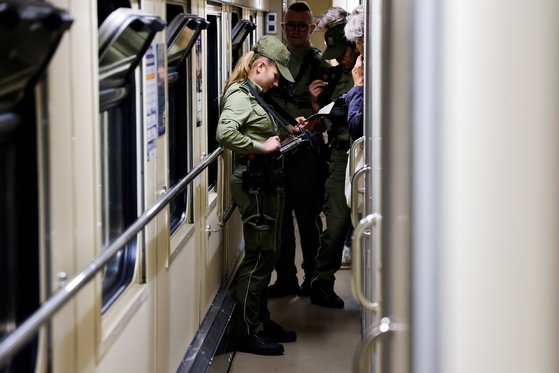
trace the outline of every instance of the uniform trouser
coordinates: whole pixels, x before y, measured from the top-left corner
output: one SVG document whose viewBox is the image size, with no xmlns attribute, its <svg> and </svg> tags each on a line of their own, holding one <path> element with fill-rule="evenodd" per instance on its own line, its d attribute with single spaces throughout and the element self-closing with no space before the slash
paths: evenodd
<svg viewBox="0 0 559 373">
<path fill-rule="evenodd" d="M 298 227 L 303 259 L 302 268 L 310 280 L 315 268 L 315 261 L 320 243 L 320 235 L 322 231 L 322 221 L 320 217 L 324 191 L 325 161 L 307 147 L 299 149 L 286 160 L 285 171 L 286 176 L 284 217 L 282 227 L 281 249 L 275 269 L 279 280 L 296 276 L 295 253 L 296 248 L 294 224 L 292 217 L 294 212 Z"/>
<path fill-rule="evenodd" d="M 335 279 L 334 273 L 340 268 L 344 243 L 347 232 L 351 224 L 350 210 L 346 203 L 345 192 L 345 177 L 346 167 L 348 159 L 347 150 L 333 148 L 329 157 L 328 172 L 328 177 L 325 184 L 325 198 L 323 208 L 323 212 L 326 219 L 326 228 L 321 237 L 321 245 L 316 260 L 316 268 L 313 277 L 313 281 L 328 281 L 333 283 Z"/>
<path fill-rule="evenodd" d="M 236 296 L 237 316 L 236 324 L 237 330 L 241 335 L 249 334 L 253 331 L 259 331 L 263 329 L 263 321 L 270 316 L 267 309 L 267 289 L 276 260 L 281 237 L 281 228 L 284 197 L 284 192 L 264 192 L 257 194 L 250 194 L 242 190 L 241 183 L 231 183 L 233 199 L 238 206 L 243 223 L 243 232 L 245 244 L 245 255 L 237 274 Z M 265 218 L 266 230 L 259 219 L 262 213 Z"/>
</svg>

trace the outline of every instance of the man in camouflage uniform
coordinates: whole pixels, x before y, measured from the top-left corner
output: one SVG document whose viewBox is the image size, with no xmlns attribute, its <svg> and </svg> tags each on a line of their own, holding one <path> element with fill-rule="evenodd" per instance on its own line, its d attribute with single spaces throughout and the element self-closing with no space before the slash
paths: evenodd
<svg viewBox="0 0 559 373">
<path fill-rule="evenodd" d="M 350 211 L 346 203 L 345 194 L 345 174 L 348 158 L 347 152 L 350 146 L 350 139 L 347 127 L 347 110 L 340 110 L 340 115 L 331 118 L 332 124 L 329 134 L 329 141 L 330 154 L 328 160 L 328 177 L 325 184 L 325 190 L 323 212 L 326 218 L 326 228 L 322 235 L 320 248 L 316 260 L 316 266 L 312 279 L 311 302 L 324 307 L 335 308 L 344 308 L 344 303 L 334 291 L 335 272 L 340 268 L 342 252 L 347 231 L 351 224 Z M 342 69 L 344 74 L 351 76 L 351 70 L 355 64 L 359 55 L 354 43 L 348 42 L 344 34 L 345 22 L 326 28 L 324 37 L 327 47 L 322 57 L 324 59 L 335 59 L 338 63 L 338 68 Z M 317 106 L 321 92 L 321 81 L 314 81 L 310 87 L 313 104 Z M 340 82 L 336 88 L 345 93 L 353 86 L 353 78 L 342 83 Z M 345 105 L 345 100 L 337 100 Z"/>
<path fill-rule="evenodd" d="M 320 243 L 322 224 L 319 215 L 322 207 L 325 173 L 325 155 L 320 153 L 320 146 L 322 142 L 322 134 L 317 133 L 314 139 L 317 146 L 313 148 L 305 146 L 300 147 L 294 152 L 286 156 L 285 162 L 286 182 L 286 198 L 282 231 L 282 240 L 278 261 L 276 265 L 277 281 L 269 287 L 268 297 L 276 297 L 296 294 L 303 296 L 310 294 L 310 280 L 315 268 L 315 259 Z M 314 113 L 309 94 L 309 84 L 318 77 L 321 69 L 331 67 L 328 63 L 321 60 L 321 52 L 308 41 L 315 28 L 310 8 L 306 2 L 300 1 L 291 4 L 286 12 L 282 26 L 287 42 L 287 47 L 291 54 L 288 66 L 295 82 L 291 84 L 284 80 L 278 89 L 271 90 L 265 99 L 271 104 L 287 123 L 295 123 L 294 118 L 302 116 L 307 117 Z M 300 288 L 296 277 L 297 269 L 295 263 L 295 241 L 293 213 L 297 221 L 303 257 L 303 269 L 305 273 L 305 280 Z"/>
</svg>

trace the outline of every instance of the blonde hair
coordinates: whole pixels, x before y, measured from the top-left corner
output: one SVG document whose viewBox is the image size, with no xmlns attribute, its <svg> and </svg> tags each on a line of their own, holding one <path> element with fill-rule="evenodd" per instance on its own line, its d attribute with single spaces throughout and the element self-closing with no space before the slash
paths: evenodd
<svg viewBox="0 0 559 373">
<path fill-rule="evenodd" d="M 261 59 L 265 59 L 268 64 L 272 60 L 267 57 L 258 54 L 253 51 L 250 51 L 245 54 L 237 61 L 236 65 L 229 78 L 221 94 L 222 96 L 233 83 L 237 82 L 241 82 L 248 79 L 252 66 L 257 60 Z"/>
</svg>

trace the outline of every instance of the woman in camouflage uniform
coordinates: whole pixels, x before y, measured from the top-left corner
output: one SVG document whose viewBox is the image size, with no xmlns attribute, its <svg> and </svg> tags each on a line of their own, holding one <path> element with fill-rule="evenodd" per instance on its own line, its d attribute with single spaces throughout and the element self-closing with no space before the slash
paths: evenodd
<svg viewBox="0 0 559 373">
<path fill-rule="evenodd" d="M 284 199 L 283 186 L 283 160 L 280 155 L 280 129 L 260 98 L 260 94 L 278 85 L 280 74 L 289 81 L 294 81 L 287 67 L 290 54 L 284 45 L 275 37 L 265 35 L 238 62 L 224 90 L 216 137 L 218 142 L 235 153 L 235 166 L 231 182 L 233 199 L 238 206 L 242 217 L 245 246 L 245 255 L 238 272 L 236 292 L 236 327 L 240 336 L 238 350 L 246 352 L 267 355 L 281 355 L 284 350 L 280 342 L 291 342 L 296 340 L 295 332 L 285 330 L 269 319 L 266 291 L 277 258 L 280 242 L 280 231 Z"/>
</svg>

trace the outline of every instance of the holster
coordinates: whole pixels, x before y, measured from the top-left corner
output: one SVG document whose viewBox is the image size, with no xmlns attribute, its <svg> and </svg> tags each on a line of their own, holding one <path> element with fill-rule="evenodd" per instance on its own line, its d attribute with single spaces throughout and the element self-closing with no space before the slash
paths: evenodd
<svg viewBox="0 0 559 373">
<path fill-rule="evenodd" d="M 269 192 L 277 192 L 282 191 L 285 187 L 285 176 L 283 168 L 283 160 L 271 160 L 266 157 L 259 157 L 258 159 L 247 161 L 247 170 L 242 173 L 242 189 L 246 192 L 250 193 Z"/>
</svg>

